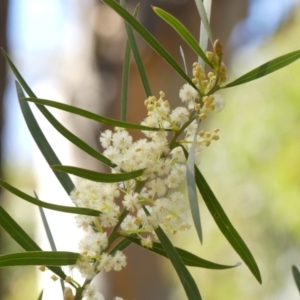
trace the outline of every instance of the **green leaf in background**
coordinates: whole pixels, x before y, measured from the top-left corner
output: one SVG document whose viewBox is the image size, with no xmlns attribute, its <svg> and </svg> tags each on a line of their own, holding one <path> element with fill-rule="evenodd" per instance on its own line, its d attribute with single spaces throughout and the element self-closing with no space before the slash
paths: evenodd
<svg viewBox="0 0 300 300">
<path fill-rule="evenodd" d="M 211 4 L 211 0 L 207 4 L 208 0 L 204 0 L 204 5 L 202 1 L 203 0 L 195 0 L 196 5 L 202 22 L 205 28 L 205 30 L 209 39 L 212 45 L 214 41 L 211 29 L 209 19 L 210 19 L 210 15 L 209 17 L 206 12 L 208 10 L 203 6 L 207 5 L 210 6 Z M 201 25 L 201 30 L 203 29 Z M 210 12 L 210 9 L 209 10 Z"/>
<path fill-rule="evenodd" d="M 110 183 L 126 181 L 132 179 L 134 179 L 142 175 L 142 174 L 144 170 L 138 170 L 130 172 L 114 174 L 110 173 L 102 173 L 85 169 L 75 167 L 71 166 L 66 166 L 54 165 L 50 167 L 58 171 L 68 173 L 83 178 L 98 182 L 103 182 Z"/>
<path fill-rule="evenodd" d="M 300 50 L 299 50 L 284 55 L 276 58 L 264 64 L 257 68 L 256 68 L 242 76 L 230 83 L 220 88 L 227 88 L 235 86 L 249 82 L 264 76 L 282 68 L 290 64 L 300 58 Z"/>
<path fill-rule="evenodd" d="M 232 246 L 242 259 L 248 267 L 259 283 L 262 283 L 260 272 L 253 256 L 249 250 L 247 246 L 233 226 L 225 213 L 223 209 L 208 185 L 203 176 L 196 165 L 195 168 L 196 183 L 198 188 L 207 207 L 224 236 Z"/>
<path fill-rule="evenodd" d="M 42 220 L 43 224 L 47 237 L 48 240 L 52 251 L 57 251 L 57 250 L 53 236 L 48 222 L 45 214 L 43 208 L 39 206 L 39 210 Z M 60 281 L 61 286 L 62 290 L 62 294 L 63 293 L 65 289 L 65 285 L 63 280 L 61 278 Z M 37 195 L 35 191 L 34 192 L 35 197 L 38 201 L 39 200 Z"/>
<path fill-rule="evenodd" d="M 150 87 L 146 73 L 137 45 L 132 29 L 125 21 L 125 26 L 128 38 L 130 45 L 136 64 L 139 73 L 144 89 L 146 96 L 148 97 L 153 95 Z M 120 3 L 123 8 L 126 9 L 125 0 L 121 0 Z M 133 15 L 134 15 L 135 19 L 139 8 L 139 3 L 135 10 Z"/>
<path fill-rule="evenodd" d="M 99 216 L 101 212 L 92 209 L 76 207 L 63 206 L 44 202 L 33 197 L 21 191 L 2 180 L 0 178 L 0 186 L 1 186 L 15 195 L 21 198 L 26 201 L 36 205 L 40 207 L 42 207 L 53 210 L 62 212 L 76 214 L 94 216 Z"/>
<path fill-rule="evenodd" d="M 102 0 L 123 18 L 141 37 L 160 55 L 178 74 L 186 81 L 191 85 L 195 87 L 191 80 L 186 74 L 182 68 L 178 65 L 176 61 L 168 52 L 143 25 L 139 22 L 128 12 L 117 3 L 113 0 Z"/>
<path fill-rule="evenodd" d="M 172 27 L 182 38 L 198 56 L 202 58 L 203 61 L 212 68 L 213 68 L 212 64 L 211 63 L 207 58 L 205 54 L 201 48 L 200 47 L 197 41 L 183 24 L 170 14 L 163 10 L 157 7 L 152 7 L 155 13 Z"/>
<path fill-rule="evenodd" d="M 42 250 L 30 237 L 15 221 L 3 208 L 4 207 L 0 206 L 0 225 L 12 238 L 14 240 L 25 250 L 28 251 L 42 251 Z M 49 269 L 54 273 L 64 280 L 66 278 L 66 274 L 64 273 L 60 267 L 51 267 L 50 265 Z M 73 285 L 72 282 L 71 285 Z"/>
<path fill-rule="evenodd" d="M 292 267 L 292 271 L 293 277 L 299 292 L 300 292 L 300 273 L 297 267 L 293 265 Z"/>
<path fill-rule="evenodd" d="M 162 229 L 159 227 L 154 230 L 167 256 L 170 260 L 175 270 L 178 275 L 182 285 L 189 300 L 202 300 L 201 296 L 197 286 L 193 278 L 189 272 L 187 268 L 181 259 L 178 253 L 169 239 Z"/>
<path fill-rule="evenodd" d="M 194 225 L 201 244 L 203 243 L 203 238 L 201 222 L 199 206 L 198 200 L 197 191 L 195 180 L 195 149 L 197 141 L 198 134 L 200 130 L 200 126 L 201 122 L 199 120 L 194 136 L 193 140 L 187 159 L 186 174 L 187 188 L 188 196 L 190 207 L 191 212 Z M 183 152 L 187 153 L 186 151 Z"/>
<path fill-rule="evenodd" d="M 36 120 L 27 102 L 19 100 L 25 96 L 19 83 L 16 82 L 17 91 L 20 105 L 25 121 L 32 136 L 44 157 L 49 165 L 54 164 L 61 164 L 58 158 L 50 145 L 45 137 Z M 75 187 L 69 176 L 67 174 L 63 174 L 54 171 L 57 178 L 67 193 L 68 195 Z"/>
<path fill-rule="evenodd" d="M 203 259 L 191 253 L 180 248 L 175 247 L 175 248 L 183 263 L 187 266 L 197 267 L 211 269 L 227 269 L 239 266 L 241 264 L 231 265 L 231 266 L 214 263 Z M 154 242 L 153 243 L 153 247 L 151 248 L 146 248 L 142 246 L 141 245 L 141 239 L 130 236 L 126 236 L 125 238 L 147 250 L 168 258 L 168 256 L 166 252 L 160 243 Z"/>
<path fill-rule="evenodd" d="M 31 265 L 32 266 L 39 266 L 43 265 L 48 266 L 54 266 L 75 265 L 80 253 L 67 252 L 65 251 L 37 251 L 31 252 L 20 253 L 16 253 L 3 255 L 0 256 L 0 267 L 19 266 Z"/>
<path fill-rule="evenodd" d="M 65 111 L 78 115 L 82 116 L 100 123 L 122 128 L 135 129 L 145 131 L 160 131 L 163 129 L 159 128 L 154 128 L 146 126 L 135 124 L 103 117 L 93 113 L 73 106 L 58 102 L 44 99 L 33 98 L 29 97 L 31 98 L 23 98 L 23 100 L 36 103 L 37 104 L 39 104 L 56 108 Z"/>
<path fill-rule="evenodd" d="M 130 46 L 129 41 L 127 41 L 126 46 L 124 59 L 122 75 L 122 83 L 121 88 L 122 86 L 121 95 L 121 121 L 125 121 L 127 120 L 128 100 L 128 91 L 130 72 L 130 56 L 131 50 Z"/>
</svg>

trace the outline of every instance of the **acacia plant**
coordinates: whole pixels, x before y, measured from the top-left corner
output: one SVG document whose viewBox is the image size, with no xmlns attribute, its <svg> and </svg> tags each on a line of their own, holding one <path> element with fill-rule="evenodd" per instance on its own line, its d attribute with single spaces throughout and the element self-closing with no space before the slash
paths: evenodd
<svg viewBox="0 0 300 300">
<path fill-rule="evenodd" d="M 61 212 L 75 214 L 77 225 L 87 233 L 79 242 L 79 252 L 44 251 L 37 245 L 14 219 L 0 206 L 0 224 L 26 252 L 10 254 L 0 256 L 0 267 L 34 265 L 51 270 L 56 278 L 60 278 L 63 283 L 62 300 L 105 299 L 91 282 L 99 272 L 119 271 L 128 264 L 123 250 L 132 243 L 169 259 L 178 275 L 187 298 L 191 300 L 201 300 L 200 292 L 187 266 L 215 269 L 233 268 L 238 265 L 223 265 L 208 261 L 180 248 L 174 247 L 169 237 L 180 231 L 188 231 L 192 226 L 196 229 L 199 239 L 199 247 L 202 242 L 202 230 L 197 193 L 199 192 L 217 226 L 258 282 L 262 283 L 260 272 L 255 260 L 243 239 L 233 225 L 202 174 L 198 159 L 206 155 L 201 151 L 219 139 L 219 129 L 204 131 L 201 127 L 208 115 L 223 110 L 225 103 L 218 91 L 256 80 L 291 63 L 300 57 L 300 51 L 296 51 L 274 59 L 264 64 L 231 82 L 227 83 L 227 70 L 222 60 L 223 52 L 221 41 L 213 39 L 205 7 L 200 0 L 195 1 L 202 20 L 201 37 L 199 43 L 180 22 L 167 12 L 157 7 L 152 7 L 153 11 L 179 34 L 183 40 L 195 53 L 195 62 L 192 67 L 192 79 L 180 65 L 136 18 L 138 7 L 133 16 L 125 9 L 125 1 L 102 0 L 124 19 L 128 37 L 128 41 L 124 61 L 123 86 L 121 98 L 122 114 L 121 120 L 110 119 L 76 107 L 49 100 L 37 98 L 7 54 L 3 53 L 16 78 L 16 87 L 21 109 L 28 127 L 34 139 L 53 172 L 75 206 L 64 206 L 48 203 L 38 199 L 37 195 L 28 195 L 0 179 L 0 185 L 12 193 L 37 206 Z M 156 91 L 152 93 L 134 37 L 133 30 L 137 32 L 185 82 L 178 90 L 182 105 L 174 108 L 172 102 L 167 100 L 167 91 Z M 32 112 L 28 102 L 35 103 L 39 110 L 58 132 L 75 145 L 110 168 L 111 173 L 102 173 L 61 164 L 41 130 Z M 94 149 L 62 125 L 49 111 L 46 107 L 53 107 L 104 124 L 110 125 L 112 129 L 101 132 L 100 143 L 103 149 L 102 153 Z M 129 64 L 131 52 L 138 68 L 147 99 L 134 99 L 134 101 L 144 101 L 147 112 L 140 124 L 126 122 L 127 108 L 127 89 L 129 73 Z M 85 279 L 81 284 L 61 267 L 67 266 L 78 269 Z M 145 137 L 135 140 L 126 129 L 141 131 Z M 74 185 L 68 174 L 72 174 L 82 178 L 78 186 Z M 178 187 L 182 182 L 186 182 L 187 196 Z M 293 273 L 299 286 L 299 271 L 293 266 Z M 207 42 L 211 43 L 213 51 L 206 51 Z M 48 236 L 52 240 L 51 233 L 44 218 Z M 205 6 L 209 7 L 211 1 L 204 1 Z M 183 62 L 185 66 L 184 54 L 182 53 Z"/>
</svg>

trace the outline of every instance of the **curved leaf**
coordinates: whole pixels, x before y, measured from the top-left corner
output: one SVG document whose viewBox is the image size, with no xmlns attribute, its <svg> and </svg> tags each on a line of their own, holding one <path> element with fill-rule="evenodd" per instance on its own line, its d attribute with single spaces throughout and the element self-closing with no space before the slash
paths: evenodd
<svg viewBox="0 0 300 300">
<path fill-rule="evenodd" d="M 80 108 L 50 100 L 34 98 L 30 97 L 31 98 L 23 98 L 23 100 L 36 103 L 37 104 L 53 107 L 58 109 L 82 116 L 100 123 L 123 128 L 142 130 L 145 131 L 160 131 L 163 129 L 159 128 L 154 128 L 150 127 L 122 121 L 112 119 L 101 116 L 98 115 Z"/>
<path fill-rule="evenodd" d="M 248 267 L 257 280 L 262 283 L 260 272 L 253 256 L 249 250 L 247 246 L 233 226 L 225 213 L 223 209 L 208 185 L 198 168 L 195 165 L 195 169 L 196 183 L 198 188 L 207 207 L 214 219 L 219 228 L 225 237 L 242 259 Z"/>
<path fill-rule="evenodd" d="M 257 68 L 256 68 L 242 76 L 230 83 L 220 88 L 227 88 L 239 85 L 257 79 L 273 72 L 288 65 L 293 62 L 300 58 L 300 50 L 299 50 L 284 55 L 276 58 L 264 64 Z"/>
<path fill-rule="evenodd" d="M 191 80 L 177 63 L 176 61 L 147 29 L 139 22 L 128 12 L 123 8 L 119 4 L 113 0 L 102 0 L 122 17 L 148 44 L 175 70 L 183 79 L 196 88 Z"/>
<path fill-rule="evenodd" d="M 76 214 L 94 216 L 99 216 L 102 212 L 91 209 L 76 207 L 63 206 L 44 202 L 33 197 L 21 191 L 2 180 L 0 178 L 0 186 L 1 186 L 12 193 L 26 201 L 36 205 L 40 207 L 42 207 L 53 210 L 62 212 Z"/>
<path fill-rule="evenodd" d="M 3 208 L 4 207 L 0 206 L 0 225 L 24 250 L 29 251 L 42 251 L 42 250 L 30 237 L 15 221 Z M 54 273 L 60 277 L 61 279 L 65 279 L 67 275 L 63 272 L 61 268 L 57 267 L 51 267 L 50 265 L 49 269 Z M 73 282 L 69 284 L 73 285 Z"/>
<path fill-rule="evenodd" d="M 300 292 L 300 273 L 297 267 L 293 265 L 292 268 L 293 277 L 299 292 Z"/>
<path fill-rule="evenodd" d="M 37 145 L 42 153 L 48 164 L 61 164 L 55 153 L 48 142 L 35 119 L 35 118 L 27 102 L 19 101 L 22 112 L 27 125 L 29 130 Z M 22 86 L 27 94 L 31 97 L 36 97 L 11 60 L 6 52 L 2 48 L 2 52 L 6 60 L 13 72 L 19 82 L 20 83 L 16 82 L 17 93 L 19 100 L 25 97 L 21 87 Z M 57 178 L 61 184 L 68 194 L 72 191 L 75 187 L 70 178 L 67 174 L 62 174 L 58 172 L 54 172 Z"/>
<path fill-rule="evenodd" d="M 69 166 L 59 166 L 54 165 L 50 167 L 57 171 L 64 172 L 83 178 L 88 179 L 93 181 L 110 183 L 117 182 L 125 181 L 136 178 L 142 175 L 143 171 L 143 169 L 130 172 L 116 174 L 106 173 L 102 173 L 85 169 Z"/>
<path fill-rule="evenodd" d="M 215 263 L 205 260 L 189 252 L 177 247 L 173 247 L 175 248 L 183 263 L 187 266 L 197 267 L 211 269 L 227 269 L 239 266 L 241 264 L 231 265 L 229 266 Z M 142 246 L 141 245 L 140 243 L 141 239 L 130 236 L 126 236 L 125 238 L 134 243 L 144 248 L 145 249 L 160 255 L 168 258 L 168 256 L 166 252 L 160 243 L 154 242 L 153 243 L 153 247 L 151 248 L 146 248 Z"/>
<path fill-rule="evenodd" d="M 107 165 L 111 167 L 115 166 L 109 159 L 99 152 L 72 133 L 67 129 L 59 122 L 57 120 L 44 106 L 38 105 L 37 106 L 44 116 L 55 129 L 62 135 L 72 143 L 85 152 L 91 156 L 97 159 Z"/>
<path fill-rule="evenodd" d="M 183 24 L 170 14 L 163 10 L 157 7 L 152 7 L 155 13 L 166 22 L 175 30 L 197 55 L 203 59 L 203 61 L 212 68 L 213 68 L 212 64 L 211 63 L 208 59 L 203 51 L 200 47 L 197 41 L 189 31 Z"/>
<path fill-rule="evenodd" d="M 160 227 L 159 227 L 155 229 L 155 232 L 160 241 L 162 246 L 164 250 L 171 262 L 174 268 L 178 275 L 182 285 L 189 300 L 200 300 L 202 299 L 200 293 L 196 284 L 193 278 L 189 272 L 185 265 L 181 259 L 178 253 L 164 232 Z"/>
<path fill-rule="evenodd" d="M 2 255 L 0 257 L 0 267 L 19 266 L 32 265 L 39 266 L 43 265 L 48 266 L 54 266 L 75 265 L 80 253 L 69 252 L 63 251 L 35 251 L 33 252 L 17 253 Z"/>
<path fill-rule="evenodd" d="M 20 100 L 19 102 L 25 121 L 32 136 L 41 152 L 49 165 L 52 164 L 61 164 L 57 156 L 48 142 L 38 124 L 30 108 L 28 103 Z M 58 172 L 54 172 L 57 178 L 67 193 L 68 195 L 75 187 L 70 178 L 67 174 L 62 174 Z M 19 99 L 24 97 L 23 92 L 18 82 L 16 82 L 17 91 Z"/>
</svg>

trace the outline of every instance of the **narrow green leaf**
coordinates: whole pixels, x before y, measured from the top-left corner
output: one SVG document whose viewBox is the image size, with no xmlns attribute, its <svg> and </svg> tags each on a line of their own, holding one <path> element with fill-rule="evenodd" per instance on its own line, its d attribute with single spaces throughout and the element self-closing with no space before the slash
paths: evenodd
<svg viewBox="0 0 300 300">
<path fill-rule="evenodd" d="M 126 249 L 132 242 L 128 239 L 125 238 L 123 239 L 115 246 L 114 247 L 109 253 L 109 254 L 114 255 L 114 253 L 118 251 L 122 251 Z"/>
<path fill-rule="evenodd" d="M 213 43 L 213 39 L 211 29 L 209 24 L 210 20 L 211 10 L 212 0 L 201 0 L 195 0 L 198 11 L 201 19 L 200 26 L 200 30 L 199 45 L 201 49 L 202 49 L 204 53 L 207 51 L 208 43 L 209 38 L 212 45 Z M 198 62 L 204 70 L 205 66 L 205 62 L 199 57 Z"/>
<path fill-rule="evenodd" d="M 152 7 L 155 13 L 172 27 L 182 38 L 198 56 L 201 57 L 206 64 L 213 68 L 213 67 L 211 63 L 208 59 L 203 51 L 200 47 L 197 41 L 183 24 L 170 14 L 163 10 L 157 7 Z"/>
<path fill-rule="evenodd" d="M 19 266 L 32 265 L 39 266 L 43 265 L 48 266 L 56 266 L 75 265 L 80 253 L 69 252 L 63 251 L 35 251 L 33 252 L 17 253 L 2 255 L 0 257 L 0 267 Z"/>
<path fill-rule="evenodd" d="M 61 103 L 54 101 L 44 99 L 32 98 L 23 98 L 23 100 L 36 103 L 37 104 L 39 104 L 56 108 L 65 111 L 82 116 L 100 123 L 118 127 L 131 129 L 135 129 L 145 131 L 159 131 L 163 129 L 159 128 L 154 128 L 145 126 L 117 120 L 112 119 L 104 117 L 82 109 L 62 103 Z"/>
<path fill-rule="evenodd" d="M 43 291 L 45 290 L 41 290 L 40 294 L 39 295 L 37 300 L 42 300 L 43 296 Z"/>
<path fill-rule="evenodd" d="M 240 262 L 235 265 L 225 265 L 219 264 L 205 260 L 187 251 L 177 247 L 175 247 L 175 248 L 183 263 L 187 266 L 197 267 L 209 269 L 227 269 L 239 266 Z M 142 247 L 147 250 L 168 258 L 168 256 L 166 252 L 160 243 L 154 242 L 153 243 L 153 248 L 146 248 L 142 246 L 141 245 L 141 239 L 130 236 L 126 236 L 126 239 Z"/>
<path fill-rule="evenodd" d="M 107 165 L 111 167 L 115 166 L 109 159 L 90 146 L 67 129 L 59 122 L 57 120 L 44 106 L 38 105 L 37 106 L 41 112 L 44 116 L 55 129 L 68 140 L 82 150 L 91 156 L 97 159 Z"/>
<path fill-rule="evenodd" d="M 256 68 L 242 76 L 230 83 L 220 88 L 227 88 L 235 86 L 249 82 L 269 74 L 286 66 L 290 64 L 300 58 L 300 50 L 292 52 L 276 58 Z"/>
<path fill-rule="evenodd" d="M 3 208 L 4 207 L 0 206 L 0 225 L 24 250 L 29 251 L 42 251 L 42 250 L 30 237 L 15 221 Z M 66 274 L 58 267 L 51 267 L 50 265 L 49 269 L 61 278 L 64 279 L 66 278 Z"/>
<path fill-rule="evenodd" d="M 29 130 L 32 136 L 43 155 L 49 165 L 52 164 L 61 164 L 58 158 L 50 145 L 45 137 L 36 120 L 27 102 L 19 100 L 20 105 L 23 115 Z M 57 178 L 67 193 L 68 195 L 75 187 L 70 178 L 67 174 L 62 174 L 58 172 L 54 172 Z M 23 98 L 25 96 L 19 83 L 16 82 L 17 91 L 19 99 Z"/>
<path fill-rule="evenodd" d="M 82 215 L 99 216 L 101 212 L 92 209 L 76 207 L 63 206 L 44 202 L 33 197 L 19 190 L 7 183 L 1 179 L 0 180 L 0 186 L 1 186 L 12 193 L 26 201 L 36 205 L 40 207 L 42 207 L 53 210 L 67 213 L 78 214 Z"/>
<path fill-rule="evenodd" d="M 27 251 L 38 251 L 42 249 L 30 238 L 30 237 L 14 220 L 4 209 L 1 205 L 0 208 L 0 225 L 12 238 L 14 240 L 24 249 Z"/>
<path fill-rule="evenodd" d="M 45 214 L 43 208 L 39 206 L 39 209 L 41 217 L 43 224 L 47 237 L 48 240 L 52 251 L 57 251 L 57 250 L 53 236 L 48 222 Z M 35 195 L 37 199 L 37 195 L 35 193 Z"/>
<path fill-rule="evenodd" d="M 123 65 L 122 80 L 121 102 L 121 118 L 122 122 L 127 120 L 128 96 L 128 91 L 130 72 L 130 54 L 131 50 L 130 46 L 129 41 L 127 41 L 126 46 L 124 61 Z"/>
<path fill-rule="evenodd" d="M 48 222 L 45 214 L 43 208 L 39 206 L 39 210 L 42 220 L 44 228 L 46 232 L 47 238 L 48 240 L 52 251 L 57 251 L 57 250 L 53 236 Z M 63 280 L 61 278 L 60 281 L 61 286 L 62 290 L 62 294 L 63 293 L 65 289 L 65 285 Z M 34 191 L 35 198 L 39 201 L 37 193 Z"/>
<path fill-rule="evenodd" d="M 174 247 L 163 230 L 159 227 L 155 229 L 155 232 L 160 241 L 162 246 L 164 250 L 171 262 L 174 268 L 178 275 L 182 285 L 189 300 L 200 300 L 202 299 L 200 293 L 196 284 L 193 278 Z"/>
<path fill-rule="evenodd" d="M 225 237 L 232 246 L 248 267 L 259 283 L 262 283 L 260 272 L 253 256 L 249 250 L 247 246 L 233 226 L 224 211 L 220 204 L 211 190 L 209 186 L 205 180 L 199 169 L 195 165 L 195 169 L 196 183 L 198 188 L 207 207 L 214 219 L 217 225 Z"/>
<path fill-rule="evenodd" d="M 131 48 L 137 67 L 140 76 L 144 89 L 146 96 L 148 97 L 153 95 L 149 84 L 145 69 L 138 49 L 133 33 L 132 28 L 125 21 L 125 26 L 128 38 Z M 120 3 L 123 8 L 126 9 L 125 0 L 121 0 Z M 136 15 L 139 7 L 139 3 L 135 11 L 134 16 L 136 19 Z"/>
<path fill-rule="evenodd" d="M 297 267 L 293 265 L 292 268 L 293 277 L 299 292 L 300 292 L 300 273 Z"/>
<path fill-rule="evenodd" d="M 75 167 L 71 166 L 66 166 L 54 165 L 50 167 L 57 171 L 64 172 L 75 175 L 76 176 L 94 181 L 101 182 L 111 183 L 116 182 L 126 181 L 132 179 L 134 179 L 142 175 L 142 174 L 144 170 L 138 170 L 130 172 L 116 174 L 106 173 L 102 173 L 85 169 Z"/>
<path fill-rule="evenodd" d="M 200 130 L 200 122 L 199 120 L 198 124 L 189 153 L 187 160 L 186 176 L 188 196 L 191 212 L 194 225 L 201 244 L 203 243 L 203 239 L 201 222 L 199 206 L 198 200 L 197 191 L 195 180 L 195 167 L 194 169 L 195 163 L 195 151 L 197 140 L 198 134 Z"/>
<path fill-rule="evenodd" d="M 203 3 L 202 0 L 195 0 L 196 5 L 202 22 L 205 28 L 207 34 L 212 45 L 214 41 L 211 28 L 210 25 L 209 18 L 210 20 L 210 15 L 208 16 L 206 12 L 207 10 L 205 8 Z M 211 0 L 210 0 L 208 4 L 206 5 L 210 6 L 211 4 Z M 204 0 L 205 4 L 208 1 Z M 202 27 L 201 25 L 201 29 L 202 31 Z M 210 9 L 209 10 L 210 12 Z"/>
<path fill-rule="evenodd" d="M 183 79 L 196 88 L 191 80 L 177 63 L 176 61 L 168 52 L 154 37 L 144 26 L 140 23 L 128 12 L 117 3 L 113 0 L 102 0 L 115 11 L 134 29 L 152 48 L 171 66 Z"/>
</svg>

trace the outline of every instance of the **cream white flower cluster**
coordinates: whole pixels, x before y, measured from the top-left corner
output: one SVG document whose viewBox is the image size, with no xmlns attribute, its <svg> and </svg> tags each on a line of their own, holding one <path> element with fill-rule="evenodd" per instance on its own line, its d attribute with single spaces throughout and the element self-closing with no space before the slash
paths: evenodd
<svg viewBox="0 0 300 300">
<path fill-rule="evenodd" d="M 117 271 L 126 266 L 126 256 L 120 251 L 111 252 L 111 244 L 116 238 L 128 235 L 133 235 L 141 239 L 141 246 L 152 248 L 152 240 L 156 238 L 155 229 L 159 226 L 168 232 L 173 234 L 190 228 L 189 219 L 189 206 L 185 196 L 175 189 L 185 180 L 186 168 L 186 158 L 183 149 L 189 151 L 195 135 L 198 122 L 206 118 L 211 111 L 221 111 L 225 105 L 221 97 L 210 92 L 221 82 L 226 79 L 226 68 L 220 63 L 216 68 L 216 74 L 211 72 L 206 76 L 199 64 L 195 63 L 193 67 L 193 82 L 195 87 L 185 83 L 178 94 L 184 105 L 171 110 L 169 101 L 165 99 L 165 95 L 162 91 L 159 98 L 152 96 L 145 100 L 148 114 L 141 124 L 153 128 L 159 128 L 161 130 L 143 131 L 144 137 L 135 141 L 126 129 L 119 128 L 102 132 L 100 136 L 100 142 L 104 150 L 103 154 L 116 166 L 111 169 L 112 173 L 127 172 L 144 169 L 143 174 L 136 179 L 118 183 L 104 183 L 82 180 L 78 186 L 71 194 L 71 199 L 76 206 L 94 209 L 100 212 L 99 217 L 84 216 L 80 215 L 76 217 L 77 225 L 84 230 L 89 234 L 79 242 L 79 247 L 81 255 L 77 262 L 76 266 L 85 277 L 92 278 L 102 270 L 108 271 L 113 270 Z M 199 131 L 196 139 L 195 162 L 199 164 L 200 152 L 214 140 L 218 140 L 218 128 L 210 132 Z M 114 232 L 115 236 L 112 241 L 108 237 L 106 232 Z M 86 299 L 103 299 L 99 296 L 91 296 Z M 89 287 L 87 294 L 93 294 L 93 288 Z M 213 55 L 209 58 L 213 61 L 215 57 Z"/>
</svg>

